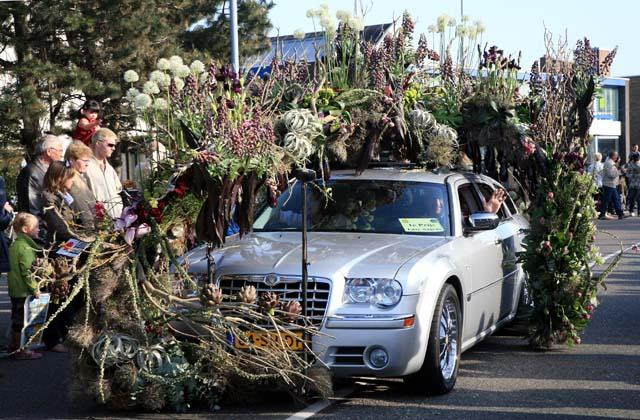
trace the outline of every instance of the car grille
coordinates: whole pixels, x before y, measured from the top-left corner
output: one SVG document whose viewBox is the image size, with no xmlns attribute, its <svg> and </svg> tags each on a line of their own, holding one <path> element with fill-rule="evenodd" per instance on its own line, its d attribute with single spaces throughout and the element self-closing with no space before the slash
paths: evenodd
<svg viewBox="0 0 640 420">
<path fill-rule="evenodd" d="M 270 287 L 264 283 L 265 275 L 223 275 L 218 280 L 218 285 L 224 294 L 232 295 L 240 291 L 243 286 L 251 285 L 255 287 L 259 295 L 265 292 L 272 292 L 277 293 L 281 301 L 285 302 L 293 300 L 298 300 L 302 305 L 303 287 L 302 281 L 300 276 L 279 276 L 279 282 L 272 287 Z M 314 325 L 320 326 L 323 320 L 328 305 L 331 286 L 331 281 L 325 278 L 309 277 L 307 287 L 307 310 L 305 314 Z"/>
</svg>

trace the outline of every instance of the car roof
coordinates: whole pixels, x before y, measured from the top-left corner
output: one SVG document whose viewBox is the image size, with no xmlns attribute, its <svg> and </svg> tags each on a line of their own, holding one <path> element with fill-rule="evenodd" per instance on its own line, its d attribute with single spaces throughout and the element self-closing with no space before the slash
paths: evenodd
<svg viewBox="0 0 640 420">
<path fill-rule="evenodd" d="M 462 171 L 431 171 L 423 169 L 412 169 L 392 167 L 378 168 L 366 169 L 362 174 L 356 175 L 355 170 L 339 170 L 331 172 L 331 180 L 345 180 L 349 179 L 368 180 L 412 181 L 417 182 L 429 182 L 443 184 L 449 182 L 453 182 L 458 179 L 482 179 L 493 184 L 494 181 L 487 177 L 470 172 Z"/>
</svg>

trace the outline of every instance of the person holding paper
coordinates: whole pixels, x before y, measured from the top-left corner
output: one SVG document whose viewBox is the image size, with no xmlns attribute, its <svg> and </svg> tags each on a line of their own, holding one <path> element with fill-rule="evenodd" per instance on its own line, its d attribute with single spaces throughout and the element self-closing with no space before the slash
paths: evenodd
<svg viewBox="0 0 640 420">
<path fill-rule="evenodd" d="M 35 280 L 31 275 L 31 268 L 40 250 L 34 239 L 38 239 L 39 231 L 39 222 L 36 216 L 21 211 L 15 218 L 13 222 L 13 228 L 17 235 L 9 250 L 9 256 L 11 268 L 8 277 L 8 288 L 11 301 L 11 316 L 12 320 L 9 352 L 15 352 L 12 357 L 18 360 L 28 360 L 41 358 L 42 354 L 26 349 L 17 351 L 20 347 L 20 339 L 23 326 L 24 315 L 24 305 L 28 296 L 32 295 L 37 298 L 40 294 Z"/>
</svg>

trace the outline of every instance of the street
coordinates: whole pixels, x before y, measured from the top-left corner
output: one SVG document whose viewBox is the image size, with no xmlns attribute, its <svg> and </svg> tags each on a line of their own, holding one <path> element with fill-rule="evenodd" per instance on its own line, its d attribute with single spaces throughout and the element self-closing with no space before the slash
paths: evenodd
<svg viewBox="0 0 640 420">
<path fill-rule="evenodd" d="M 453 393 L 438 397 L 427 397 L 407 393 L 400 380 L 359 379 L 336 390 L 353 390 L 347 396 L 334 400 L 332 405 L 313 416 L 326 419 L 425 418 L 477 419 L 486 418 L 521 419 L 528 418 L 640 418 L 640 295 L 640 254 L 630 248 L 607 281 L 607 289 L 600 292 L 601 303 L 596 311 L 580 345 L 543 352 L 529 350 L 525 341 L 517 337 L 493 336 L 463 354 L 457 383 Z M 42 360 L 19 362 L 0 357 L 0 416 L 7 418 L 72 418 L 130 416 L 134 413 L 113 413 L 97 407 L 91 402 L 71 402 L 69 397 L 70 365 L 67 355 L 46 352 Z M 305 407 L 294 403 L 285 395 L 279 395 L 267 403 L 222 405 L 222 409 L 214 413 L 197 412 L 170 416 L 174 418 L 214 417 L 219 418 L 286 418 Z M 640 223 L 638 217 L 619 221 L 601 221 L 598 227 L 620 237 L 626 250 L 640 241 Z M 5 276 L 0 285 L 0 331 L 7 331 L 10 309 Z M 617 240 L 600 231 L 597 240 L 603 255 L 608 256 L 620 250 Z M 135 418 L 167 418 L 167 414 L 143 414 Z"/>
</svg>

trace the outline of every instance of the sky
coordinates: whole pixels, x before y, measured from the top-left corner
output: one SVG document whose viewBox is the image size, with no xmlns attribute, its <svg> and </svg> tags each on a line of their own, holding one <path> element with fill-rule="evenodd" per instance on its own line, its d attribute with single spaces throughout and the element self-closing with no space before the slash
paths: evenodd
<svg viewBox="0 0 640 420">
<path fill-rule="evenodd" d="M 529 70 L 533 61 L 544 55 L 544 35 L 545 27 L 557 38 L 566 34 L 569 46 L 574 47 L 577 40 L 586 37 L 590 39 L 592 46 L 610 50 L 618 45 L 618 52 L 612 67 L 612 76 L 622 77 L 640 74 L 640 0 L 599 1 L 595 0 L 538 0 L 534 1 L 492 0 L 462 0 L 465 15 L 469 15 L 472 20 L 481 20 L 486 28 L 482 40 L 490 45 L 497 45 L 508 54 L 516 55 L 522 51 L 521 67 L 525 70 Z M 405 10 L 409 11 L 416 22 L 415 39 L 421 33 L 427 33 L 427 27 L 435 23 L 438 16 L 445 13 L 460 21 L 461 0 L 358 0 L 368 11 L 364 17 L 364 25 L 378 24 L 392 21 L 394 17 L 400 18 Z M 316 9 L 322 4 L 327 4 L 334 17 L 338 10 L 354 11 L 354 0 L 275 0 L 275 5 L 270 13 L 275 35 L 278 27 L 280 35 L 292 34 L 296 30 L 313 31 L 313 23 L 305 14 L 310 7 Z"/>
</svg>

